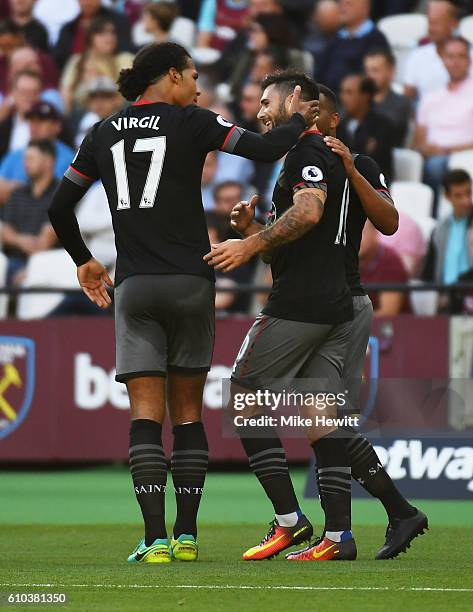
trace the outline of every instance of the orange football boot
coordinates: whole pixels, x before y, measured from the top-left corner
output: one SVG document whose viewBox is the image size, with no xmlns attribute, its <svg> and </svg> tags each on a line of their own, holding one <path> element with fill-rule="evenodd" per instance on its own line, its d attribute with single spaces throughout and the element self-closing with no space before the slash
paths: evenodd
<svg viewBox="0 0 473 612">
<path fill-rule="evenodd" d="M 343 560 L 355 560 L 357 555 L 357 551 L 355 542 L 353 538 L 342 542 L 334 542 L 325 537 L 317 540 L 309 546 L 303 549 L 286 554 L 286 559 L 292 561 L 320 561 Z"/>
<path fill-rule="evenodd" d="M 313 533 L 313 527 L 305 516 L 302 515 L 295 526 L 291 527 L 284 527 L 279 525 L 276 519 L 271 522 L 269 531 L 260 543 L 246 551 L 243 555 L 243 560 L 258 560 L 269 559 L 291 546 L 299 544 L 305 541 L 309 541 Z"/>
</svg>

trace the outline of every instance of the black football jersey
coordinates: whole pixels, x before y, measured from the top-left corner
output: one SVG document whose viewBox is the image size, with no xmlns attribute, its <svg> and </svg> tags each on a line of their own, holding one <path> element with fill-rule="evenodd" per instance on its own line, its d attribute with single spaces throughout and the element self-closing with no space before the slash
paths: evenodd
<svg viewBox="0 0 473 612">
<path fill-rule="evenodd" d="M 366 293 L 361 283 L 359 268 L 359 252 L 363 229 L 367 218 L 356 190 L 351 187 L 347 221 L 347 241 L 345 257 L 347 282 L 350 288 L 352 295 L 365 295 Z M 391 202 L 393 202 L 384 176 L 379 166 L 371 157 L 356 154 L 353 155 L 356 168 L 360 173 L 380 194 Z"/>
<path fill-rule="evenodd" d="M 220 149 L 231 152 L 244 131 L 213 112 L 193 105 L 183 108 L 163 103 L 137 102 L 97 124 L 86 137 L 65 176 L 81 186 L 87 186 L 98 179 L 102 180 L 110 206 L 117 250 L 116 285 L 129 275 L 151 273 L 194 274 L 214 280 L 214 272 L 202 258 L 210 249 L 201 195 L 201 179 L 204 160 L 209 151 Z"/>
<path fill-rule="evenodd" d="M 299 239 L 279 248 L 274 252 L 271 263 L 273 286 L 268 302 L 262 313 L 279 318 L 307 322 L 326 324 L 335 324 L 351 320 L 353 316 L 352 300 L 345 276 L 346 225 L 349 199 L 349 185 L 341 159 L 328 148 L 319 132 L 307 131 L 288 154 L 273 193 L 273 207 L 267 224 L 272 224 L 293 205 L 293 196 L 299 189 L 312 188 L 324 189 L 327 194 L 323 215 L 318 224 Z"/>
</svg>

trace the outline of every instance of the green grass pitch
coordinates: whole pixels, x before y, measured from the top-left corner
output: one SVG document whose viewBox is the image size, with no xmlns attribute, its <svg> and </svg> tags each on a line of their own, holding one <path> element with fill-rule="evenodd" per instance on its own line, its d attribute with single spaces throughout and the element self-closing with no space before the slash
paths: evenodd
<svg viewBox="0 0 473 612">
<path fill-rule="evenodd" d="M 359 610 L 394 611 L 473 610 L 473 502 L 418 502 L 429 515 L 431 528 L 427 535 L 416 539 L 408 553 L 393 561 L 377 562 L 372 558 L 383 541 L 385 525 L 384 512 L 375 501 L 355 501 L 353 505 L 354 530 L 360 556 L 356 562 L 310 563 L 289 563 L 281 556 L 271 561 L 243 562 L 240 553 L 261 538 L 271 517 L 271 508 L 251 474 L 209 474 L 202 506 L 199 539 L 201 555 L 197 564 L 173 563 L 165 566 L 127 565 L 125 559 L 141 534 L 140 519 L 127 472 L 123 467 L 59 472 L 3 472 L 0 476 L 0 592 L 67 592 L 70 601 L 63 609 L 108 611 L 152 610 L 226 611 Z M 315 500 L 304 500 L 303 508 L 320 532 L 321 513 Z M 298 492 L 303 489 L 304 473 L 296 470 L 294 478 Z M 16 605 L 14 609 L 55 609 L 50 607 Z M 168 515 L 172 521 L 174 509 L 170 495 Z"/>
</svg>

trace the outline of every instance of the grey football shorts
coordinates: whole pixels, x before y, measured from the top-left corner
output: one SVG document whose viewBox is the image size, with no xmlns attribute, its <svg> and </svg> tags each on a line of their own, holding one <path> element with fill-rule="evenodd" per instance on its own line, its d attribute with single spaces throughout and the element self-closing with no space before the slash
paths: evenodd
<svg viewBox="0 0 473 612">
<path fill-rule="evenodd" d="M 373 317 L 373 309 L 371 301 L 368 295 L 363 296 L 353 296 L 353 304 L 354 316 L 342 375 L 348 392 L 348 396 L 352 411 L 358 411 L 359 407 L 359 396 L 366 355 L 367 348 L 370 335 Z"/>
<path fill-rule="evenodd" d="M 205 278 L 194 275 L 175 274 L 144 274 L 130 276 L 124 279 L 115 290 L 116 376 L 116 381 L 125 382 L 131 378 L 145 376 L 166 376 L 167 371 L 191 375 L 209 371 L 213 353 L 215 329 L 214 284 Z"/>
<path fill-rule="evenodd" d="M 296 379 L 312 380 L 317 379 L 317 385 L 325 381 L 322 388 L 313 389 L 330 391 L 339 389 L 352 322 L 334 325 L 292 321 L 260 314 L 246 336 L 236 360 L 232 373 L 232 382 L 251 389 L 274 389 L 280 385 L 289 385 L 296 388 L 301 384 L 306 386 L 306 382 L 294 383 Z"/>
</svg>

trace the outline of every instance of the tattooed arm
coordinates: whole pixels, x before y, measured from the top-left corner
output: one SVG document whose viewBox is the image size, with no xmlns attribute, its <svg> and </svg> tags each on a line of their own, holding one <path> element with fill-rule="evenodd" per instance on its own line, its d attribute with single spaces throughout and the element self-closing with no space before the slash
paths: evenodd
<svg viewBox="0 0 473 612">
<path fill-rule="evenodd" d="M 320 221 L 323 213 L 324 205 L 326 198 L 326 193 L 319 189 L 304 189 L 295 194 L 293 199 L 294 205 L 284 213 L 274 224 L 255 235 L 258 240 L 263 241 L 263 245 L 259 252 L 265 252 L 269 250 L 273 250 L 283 245 L 296 240 L 301 237 Z"/>
<path fill-rule="evenodd" d="M 216 268 L 228 272 L 233 270 L 250 260 L 253 256 L 259 253 L 267 260 L 275 249 L 300 238 L 319 222 L 322 216 L 327 193 L 320 189 L 309 188 L 298 191 L 293 198 L 294 205 L 288 210 L 271 226 L 242 240 L 229 240 L 212 248 L 211 252 L 204 257 L 205 261 Z"/>
</svg>

